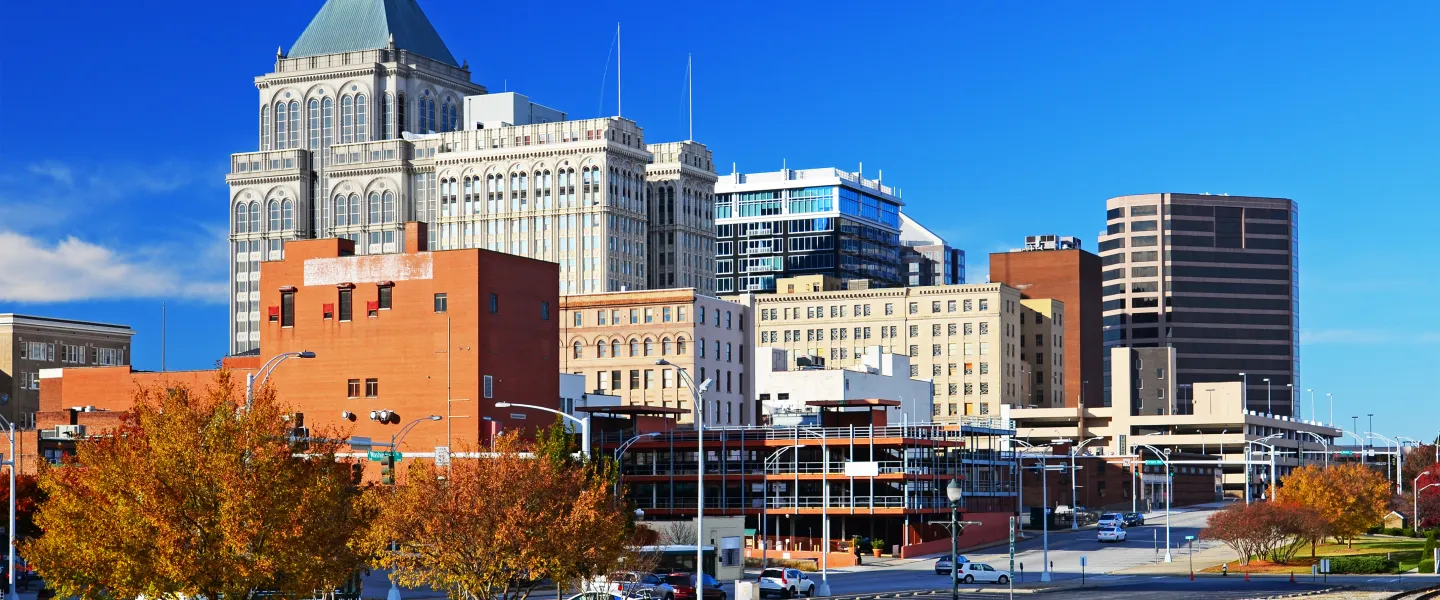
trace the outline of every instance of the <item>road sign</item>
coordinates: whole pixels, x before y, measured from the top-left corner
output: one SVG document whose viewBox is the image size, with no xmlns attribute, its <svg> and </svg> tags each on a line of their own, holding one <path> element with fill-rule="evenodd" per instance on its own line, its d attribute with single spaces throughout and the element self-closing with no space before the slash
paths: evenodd
<svg viewBox="0 0 1440 600">
<path fill-rule="evenodd" d="M 1196 536 L 1192 535 L 1188 535 L 1184 538 L 1188 541 L 1192 541 L 1196 539 Z"/>
<path fill-rule="evenodd" d="M 1341 456 L 1352 456 L 1354 452 L 1346 450 L 1344 451 L 1340 451 L 1338 454 Z"/>
<path fill-rule="evenodd" d="M 1087 557 L 1083 555 L 1080 558 L 1080 563 L 1082 567 L 1088 566 L 1087 565 Z"/>
<path fill-rule="evenodd" d="M 1165 461 L 1159 460 L 1149 459 L 1151 460 L 1145 460 L 1144 463 L 1147 466 L 1163 466 Z"/>
<path fill-rule="evenodd" d="M 1015 546 L 1016 534 L 1019 524 L 1018 518 L 1012 515 L 1010 518 L 1009 543 L 1009 569 L 1013 574 L 1015 571 Z"/>
<path fill-rule="evenodd" d="M 1331 568 L 1330 559 L 1322 559 L 1320 563 L 1320 572 L 1328 574 Z"/>
<path fill-rule="evenodd" d="M 380 451 L 370 450 L 367 455 L 369 461 L 382 461 L 387 453 L 386 451 Z M 398 451 L 393 451 L 394 460 L 398 461 L 402 459 L 402 454 Z"/>
<path fill-rule="evenodd" d="M 435 449 L 435 465 L 441 467 L 448 467 L 450 463 L 450 450 L 448 446 L 437 446 Z"/>
</svg>

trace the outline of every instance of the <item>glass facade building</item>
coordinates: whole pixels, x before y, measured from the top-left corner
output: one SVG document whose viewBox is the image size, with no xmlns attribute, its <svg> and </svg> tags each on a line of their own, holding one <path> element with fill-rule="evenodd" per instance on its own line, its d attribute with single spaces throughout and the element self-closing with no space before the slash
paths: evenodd
<svg viewBox="0 0 1440 600">
<path fill-rule="evenodd" d="M 715 214 L 716 232 L 716 293 L 774 292 L 776 278 L 818 274 L 846 280 L 863 279 L 875 288 L 905 285 L 899 237 L 901 200 L 887 185 L 836 169 L 812 169 L 722 176 L 716 186 Z"/>
</svg>

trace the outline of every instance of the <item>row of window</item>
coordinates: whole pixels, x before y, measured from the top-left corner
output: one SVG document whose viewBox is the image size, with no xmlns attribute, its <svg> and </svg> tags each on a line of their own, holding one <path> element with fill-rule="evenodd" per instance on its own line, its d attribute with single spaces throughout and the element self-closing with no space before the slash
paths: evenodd
<svg viewBox="0 0 1440 600">
<path fill-rule="evenodd" d="M 341 322 L 353 321 L 353 289 L 339 289 L 337 297 L 337 303 L 322 303 L 322 320 L 336 319 Z M 293 327 L 295 323 L 295 308 L 294 303 L 296 291 L 283 291 L 281 295 L 281 304 L 270 309 L 269 321 L 279 323 L 283 327 Z M 389 285 L 378 285 L 376 300 L 366 302 L 366 316 L 372 318 L 378 317 L 380 310 L 391 310 L 393 303 L 393 287 Z M 434 313 L 444 313 L 448 311 L 448 295 L 444 293 L 436 293 L 433 297 Z M 500 313 L 500 300 L 498 294 L 492 292 L 489 296 L 489 313 L 494 314 Z M 550 317 L 550 303 L 543 300 L 540 304 L 540 320 L 548 321 Z"/>
<path fill-rule="evenodd" d="M 778 309 L 760 309 L 761 320 L 781 320 L 826 318 L 826 306 L 821 306 L 804 307 L 804 317 L 801 307 Z M 973 299 L 941 301 L 931 301 L 930 314 L 942 313 L 942 302 L 945 313 L 964 312 L 985 312 L 989 310 L 989 300 L 983 299 Z M 829 318 L 871 316 L 872 304 L 855 304 L 847 314 L 847 305 L 829 305 Z M 909 302 L 908 307 L 908 314 L 920 314 L 921 302 Z M 883 308 L 883 315 L 893 315 L 895 310 L 894 303 L 884 303 Z"/>
<path fill-rule="evenodd" d="M 295 205 L 293 200 L 289 199 L 273 200 L 268 202 L 268 227 L 262 230 L 261 225 L 263 215 L 261 205 L 257 202 L 240 202 L 236 204 L 233 226 L 235 233 L 260 233 L 264 231 L 284 231 L 294 229 L 295 225 Z"/>
<path fill-rule="evenodd" d="M 90 364 L 106 366 L 124 365 L 124 349 L 89 347 L 82 345 L 46 342 L 22 342 L 18 344 L 19 359 L 36 361 L 57 362 L 57 348 L 59 352 L 59 362 L 71 364 L 87 364 L 87 357 Z"/>
<path fill-rule="evenodd" d="M 638 324 L 647 324 L 659 322 L 687 322 L 687 306 L 676 307 L 659 307 L 658 309 L 653 307 L 628 309 L 627 314 L 623 315 L 620 310 L 595 310 L 594 325 L 601 326 L 607 325 Z M 728 310 L 723 312 L 723 323 L 720 309 L 712 309 L 714 325 L 729 330 L 735 325 L 733 312 Z M 703 306 L 696 306 L 696 324 L 707 324 L 707 308 Z M 576 310 L 572 314 L 574 327 L 582 327 L 586 325 L 584 312 Z M 743 329 L 745 327 L 744 314 L 739 315 L 738 326 Z"/>
<path fill-rule="evenodd" d="M 366 142 L 371 138 L 371 124 L 368 97 L 363 93 L 342 95 L 340 100 L 338 134 L 336 130 L 336 107 L 334 98 L 310 99 L 304 127 L 307 131 L 308 148 L 313 151 L 332 143 Z M 301 149 L 301 106 L 298 100 L 278 101 L 272 106 L 262 107 L 260 150 Z M 449 97 L 442 101 L 437 114 L 436 102 L 427 89 L 424 97 L 417 100 L 415 107 L 417 131 L 421 133 L 436 131 L 452 131 L 460 129 L 460 110 L 458 102 Z M 377 115 L 381 119 L 378 139 L 393 139 L 399 137 L 395 129 L 408 130 L 406 96 L 401 92 L 396 103 L 389 94 L 377 95 L 379 104 Z"/>
<path fill-rule="evenodd" d="M 679 388 L 684 383 L 683 379 L 678 379 L 673 369 L 660 369 L 661 375 L 660 385 L 656 386 L 655 369 L 633 369 L 628 371 L 628 388 L 622 370 L 596 371 L 596 377 L 599 389 L 613 391 Z M 744 371 L 715 370 L 714 380 L 710 389 L 715 392 L 734 393 L 738 387 L 738 394 L 744 395 Z M 707 379 L 706 369 L 701 367 L 695 381 L 702 382 Z"/>
</svg>

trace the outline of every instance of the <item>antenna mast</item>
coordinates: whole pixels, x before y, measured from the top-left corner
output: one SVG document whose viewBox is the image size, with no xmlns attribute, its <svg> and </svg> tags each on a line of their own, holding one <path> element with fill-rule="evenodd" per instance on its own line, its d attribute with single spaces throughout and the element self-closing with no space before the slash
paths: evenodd
<svg viewBox="0 0 1440 600">
<path fill-rule="evenodd" d="M 621 102 L 622 96 L 621 71 L 621 25 L 617 21 L 616 36 L 617 79 L 617 116 L 622 116 L 622 106 Z"/>
<path fill-rule="evenodd" d="M 687 53 L 687 71 L 690 80 L 688 84 L 689 92 L 689 105 L 688 109 L 689 119 L 689 133 L 688 137 L 689 141 L 694 141 L 693 130 L 693 56 Z"/>
</svg>

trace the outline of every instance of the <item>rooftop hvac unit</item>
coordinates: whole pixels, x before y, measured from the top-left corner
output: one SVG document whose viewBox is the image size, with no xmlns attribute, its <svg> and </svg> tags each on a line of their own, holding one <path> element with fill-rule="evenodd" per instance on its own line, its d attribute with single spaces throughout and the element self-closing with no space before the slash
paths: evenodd
<svg viewBox="0 0 1440 600">
<path fill-rule="evenodd" d="M 798 367 L 805 368 L 823 368 L 825 365 L 825 361 L 824 357 L 816 355 L 809 355 L 807 356 L 802 356 L 797 358 L 796 363 Z"/>
<path fill-rule="evenodd" d="M 60 425 L 56 427 L 57 435 L 73 438 L 81 438 L 85 436 L 85 425 Z"/>
</svg>

